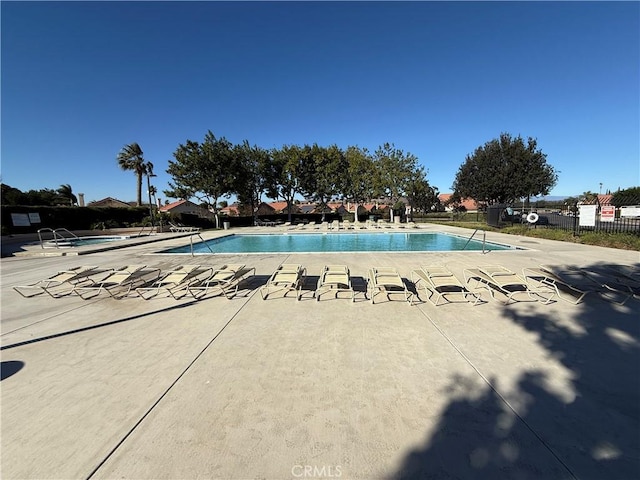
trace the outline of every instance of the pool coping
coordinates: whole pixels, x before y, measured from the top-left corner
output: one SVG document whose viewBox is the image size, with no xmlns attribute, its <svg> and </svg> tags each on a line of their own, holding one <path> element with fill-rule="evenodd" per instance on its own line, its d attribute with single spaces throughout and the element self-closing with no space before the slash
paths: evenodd
<svg viewBox="0 0 640 480">
<path fill-rule="evenodd" d="M 238 235 L 247 236 L 275 236 L 298 235 L 383 235 L 394 234 L 417 235 L 440 234 L 455 237 L 465 240 L 469 238 L 457 233 L 447 232 L 442 230 L 422 229 L 418 228 L 411 231 L 399 229 L 376 231 L 367 230 L 363 231 L 300 231 L 258 232 L 254 231 L 238 233 L 232 232 L 209 238 L 197 243 L 205 243 L 212 240 L 217 240 Z M 199 255 L 246 255 L 279 254 L 289 255 L 298 254 L 317 254 L 336 253 L 332 251 L 271 251 L 249 252 L 178 252 L 168 250 L 148 254 L 165 255 L 188 255 L 192 256 Z M 353 250 L 341 251 L 346 254 L 373 254 L 377 253 L 400 254 L 459 252 L 461 253 L 484 252 L 484 250 L 466 250 L 461 250 Z M 496 250 L 486 250 L 486 252 L 509 252 L 527 250 L 531 250 L 530 247 L 519 246 L 493 240 L 485 242 L 504 248 Z M 186 246 L 172 247 L 170 248 L 186 248 Z M 475 243 L 482 241 L 474 239 Z"/>
</svg>

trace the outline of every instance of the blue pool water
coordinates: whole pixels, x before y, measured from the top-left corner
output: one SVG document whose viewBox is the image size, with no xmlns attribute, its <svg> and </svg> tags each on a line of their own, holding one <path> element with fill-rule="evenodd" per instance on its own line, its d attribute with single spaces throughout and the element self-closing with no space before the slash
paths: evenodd
<svg viewBox="0 0 640 480">
<path fill-rule="evenodd" d="M 468 238 L 441 233 L 343 233 L 339 234 L 269 234 L 271 235 L 236 234 L 193 244 L 193 253 L 203 254 L 220 253 L 275 253 L 362 252 L 388 251 L 399 252 L 438 251 L 482 250 L 482 241 L 473 240 L 466 246 Z M 191 253 L 191 244 L 166 250 L 159 253 Z M 514 250 L 514 247 L 492 243 L 485 243 L 485 250 Z"/>
</svg>

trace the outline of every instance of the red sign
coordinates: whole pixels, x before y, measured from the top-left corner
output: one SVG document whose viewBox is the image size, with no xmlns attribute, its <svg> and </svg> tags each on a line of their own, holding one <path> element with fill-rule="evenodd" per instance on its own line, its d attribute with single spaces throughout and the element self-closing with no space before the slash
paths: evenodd
<svg viewBox="0 0 640 480">
<path fill-rule="evenodd" d="M 601 213 L 600 220 L 604 222 L 613 222 L 615 218 L 615 206 L 602 206 L 601 209 Z"/>
</svg>

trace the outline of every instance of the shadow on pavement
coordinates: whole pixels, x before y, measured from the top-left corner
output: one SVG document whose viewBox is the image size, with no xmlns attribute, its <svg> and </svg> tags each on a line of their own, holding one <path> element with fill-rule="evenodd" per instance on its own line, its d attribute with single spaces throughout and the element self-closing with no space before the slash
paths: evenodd
<svg viewBox="0 0 640 480">
<path fill-rule="evenodd" d="M 409 453 L 391 478 L 461 478 L 468 479 L 502 478 L 535 479 L 542 478 L 623 479 L 640 478 L 640 322 L 638 318 L 639 302 L 635 298 L 622 308 L 594 296 L 577 305 L 570 322 L 560 321 L 542 309 L 529 310 L 504 308 L 502 316 L 527 331 L 535 334 L 538 344 L 565 369 L 570 386 L 560 391 L 558 380 L 534 365 L 524 370 L 506 394 L 491 377 L 479 388 L 471 384 L 471 378 L 452 378 L 448 393 L 450 402 L 443 412 L 435 432 L 426 439 L 422 447 Z"/>
</svg>

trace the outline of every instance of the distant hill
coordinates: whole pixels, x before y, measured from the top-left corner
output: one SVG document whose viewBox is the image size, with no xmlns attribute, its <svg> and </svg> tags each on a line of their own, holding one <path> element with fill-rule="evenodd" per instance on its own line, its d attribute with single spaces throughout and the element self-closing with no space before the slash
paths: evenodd
<svg viewBox="0 0 640 480">
<path fill-rule="evenodd" d="M 564 196 L 546 196 L 541 199 L 542 200 L 551 201 L 555 202 L 556 201 L 561 201 L 567 198 L 569 198 L 570 197 L 566 195 Z"/>
</svg>

